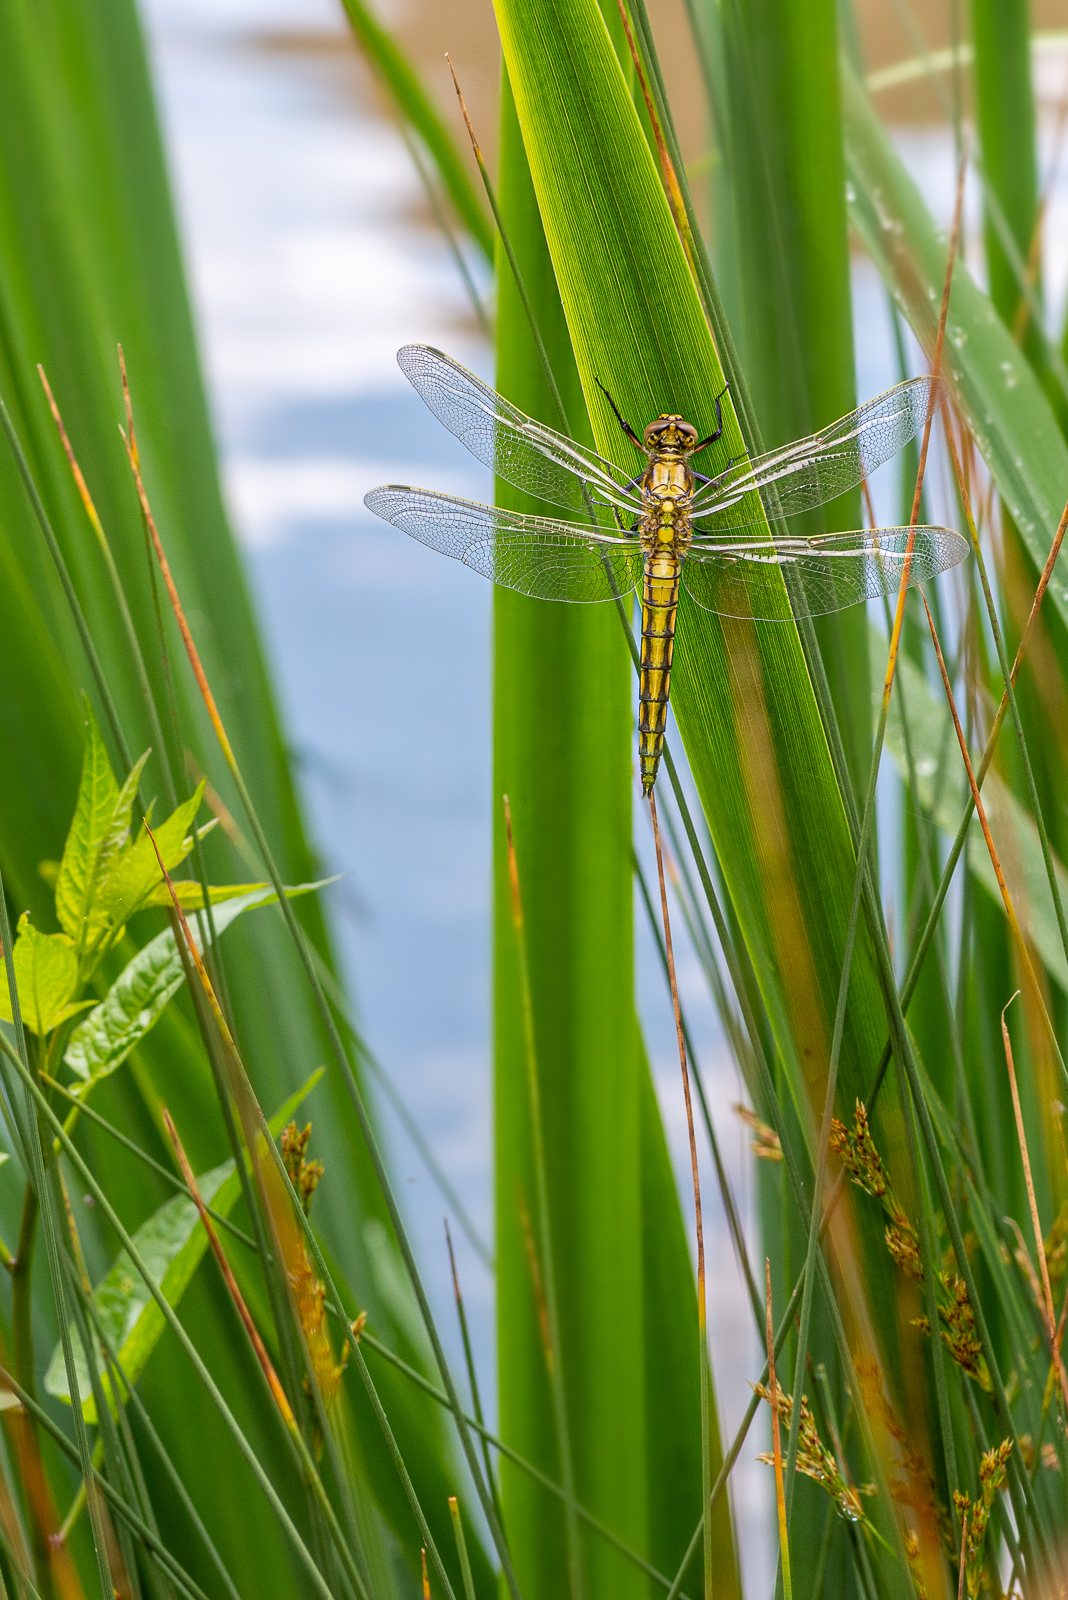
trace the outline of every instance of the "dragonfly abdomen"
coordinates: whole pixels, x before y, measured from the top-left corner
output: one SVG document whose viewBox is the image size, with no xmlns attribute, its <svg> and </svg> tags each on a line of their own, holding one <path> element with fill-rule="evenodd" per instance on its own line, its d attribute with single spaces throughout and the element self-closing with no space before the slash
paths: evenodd
<svg viewBox="0 0 1068 1600">
<path fill-rule="evenodd" d="M 654 785 L 663 747 L 670 690 L 670 678 L 681 568 L 681 561 L 674 555 L 658 552 L 647 555 L 643 574 L 639 709 L 639 754 L 643 794 L 648 796 Z"/>
</svg>

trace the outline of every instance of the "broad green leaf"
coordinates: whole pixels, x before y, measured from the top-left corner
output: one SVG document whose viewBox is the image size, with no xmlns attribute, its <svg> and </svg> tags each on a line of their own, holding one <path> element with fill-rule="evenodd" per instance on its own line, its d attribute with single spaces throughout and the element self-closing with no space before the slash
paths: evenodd
<svg viewBox="0 0 1068 1600">
<path fill-rule="evenodd" d="M 61 927 L 75 939 L 79 936 L 87 911 L 101 844 L 112 820 L 119 792 L 100 731 L 91 708 L 86 706 L 86 738 L 76 808 L 67 837 L 56 883 L 56 911 Z"/>
<path fill-rule="evenodd" d="M 92 1295 L 106 1335 L 130 1384 L 137 1382 L 166 1325 L 163 1314 L 124 1250 Z M 152 1277 L 172 1307 L 178 1305 L 209 1245 L 193 1199 L 180 1193 L 164 1203 L 132 1237 Z M 198 1177 L 197 1186 L 204 1201 L 220 1214 L 227 1217 L 241 1194 L 241 1183 L 232 1158 Z M 73 1324 L 71 1331 L 79 1389 L 87 1422 L 95 1423 L 97 1416 L 84 1350 Z M 276 1137 L 325 1072 L 320 1067 L 268 1122 L 271 1133 Z M 47 1393 L 71 1403 L 61 1343 L 56 1345 L 44 1380 Z M 110 1381 L 102 1369 L 100 1375 L 105 1393 L 111 1393 Z M 118 1399 L 124 1399 L 120 1382 Z"/>
<path fill-rule="evenodd" d="M 1028 0 L 971 0 L 971 19 L 974 47 L 974 93 L 979 149 L 984 175 L 984 244 L 990 296 L 1006 326 L 1012 328 L 1022 295 L 1014 267 L 1028 260 L 1039 211 L 1039 180 L 1035 108 L 1030 51 Z M 1032 318 L 1024 344 L 1033 365 L 1039 352 Z M 1041 299 L 1041 258 L 1033 264 L 1032 286 Z M 997 222 L 1006 229 L 1016 262 L 1008 257 Z"/>
<path fill-rule="evenodd" d="M 100 925 L 107 925 L 107 916 L 101 909 L 102 887 L 130 847 L 130 827 L 133 807 L 139 785 L 141 773 L 148 757 L 147 751 L 135 764 L 119 792 L 107 827 L 98 847 L 91 880 L 88 885 L 84 918 L 75 936 L 76 947 L 81 956 L 88 947 L 98 955 L 102 952 L 98 942 Z M 150 821 L 154 802 L 147 807 L 146 819 Z"/>
<path fill-rule="evenodd" d="M 39 1036 L 44 1036 L 82 1007 L 73 1000 L 78 974 L 78 963 L 72 942 L 66 934 L 44 935 L 33 926 L 28 912 L 24 912 L 18 923 L 13 954 L 14 967 L 20 1007 L 25 1026 Z M 10 994 L 5 980 L 0 986 L 0 1019 L 12 1022 L 12 1013 Z"/>
<path fill-rule="evenodd" d="M 757 413 L 765 449 L 781 446 L 831 423 L 857 405 L 837 56 L 839 20 L 833 0 L 814 0 L 800 8 L 790 0 L 739 0 L 717 10 L 721 35 L 724 137 L 731 154 L 729 173 L 718 179 L 720 217 L 731 207 L 737 236 L 737 263 L 731 263 L 741 305 L 735 324 L 746 380 Z M 850 608 L 814 621 L 841 728 L 855 793 L 866 789 L 871 747 L 868 713 L 866 620 L 862 608 Z M 794 531 L 814 534 L 860 527 L 860 492 L 855 491 L 791 524 Z M 717 237 L 717 276 L 722 277 L 724 250 Z"/>
<path fill-rule="evenodd" d="M 72 1033 L 63 1059 L 79 1080 L 71 1087 L 74 1094 L 84 1094 L 101 1079 L 115 1071 L 158 1020 L 166 1006 L 184 982 L 184 969 L 172 930 L 164 931 L 138 952 L 115 981 L 105 998 Z M 277 902 L 277 897 L 269 885 L 254 885 L 241 899 L 229 899 L 214 918 L 216 934 L 220 934 L 247 909 Z M 288 891 L 290 899 L 323 887 L 323 883 L 301 885 Z M 196 921 L 191 928 L 199 950 L 202 946 Z"/>
<path fill-rule="evenodd" d="M 554 605 L 498 588 L 494 598 L 494 805 L 496 874 L 495 1053 L 498 1356 L 502 1430 L 512 1447 L 559 1482 L 562 1478 L 551 1388 L 526 1242 L 528 1226 L 539 1230 L 519 967 L 505 844 L 502 793 L 510 797 L 528 947 L 544 1141 L 550 1152 L 548 1183 L 568 1420 L 579 1499 L 642 1547 L 647 1523 L 648 1466 L 629 1443 L 642 1437 L 647 1403 L 641 1345 L 630 1332 L 642 1313 L 640 1040 L 634 1016 L 630 780 L 630 667 L 618 619 L 607 607 Z M 507 91 L 502 121 L 501 205 L 573 428 L 592 445 L 584 402 L 513 105 Z M 510 1546 L 524 1593 L 566 1592 L 569 1579 L 565 1527 L 560 1505 L 525 1475 L 505 1464 L 501 1481 Z M 558 418 L 508 266 L 501 264 L 496 384 L 522 410 L 558 427 Z M 629 1596 L 636 1578 L 611 1551 L 592 1545 L 587 1552 L 591 1587 Z M 534 513 L 552 510 L 500 482 L 497 503 Z M 593 1260 L 612 1266 L 606 1277 L 590 1269 Z"/>
<path fill-rule="evenodd" d="M 885 744 L 907 786 L 909 775 L 900 697 L 904 699 L 919 798 L 943 833 L 955 837 L 970 791 L 945 699 L 936 700 L 923 675 L 911 659 L 900 656 Z M 992 834 L 1020 922 L 1061 991 L 1068 994 L 1068 971 L 1038 834 L 1032 817 L 992 767 L 983 783 L 982 796 Z M 1001 910 L 1003 901 L 978 817 L 973 816 L 967 842 L 968 867 Z M 872 673 L 880 660 L 885 661 L 886 641 L 876 629 L 871 630 Z M 1055 856 L 1054 865 L 1063 898 L 1068 902 L 1068 873 Z M 878 719 L 878 699 L 873 704 L 873 718 Z"/>
<path fill-rule="evenodd" d="M 121 786 L 109 824 L 101 842 L 95 873 L 95 887 L 102 883 L 112 869 L 116 859 L 127 849 L 130 838 L 133 809 L 137 796 L 141 773 L 150 753 L 146 751 L 135 763 Z M 154 799 L 148 805 L 145 814 L 147 820 L 151 821 L 155 803 Z"/>
</svg>

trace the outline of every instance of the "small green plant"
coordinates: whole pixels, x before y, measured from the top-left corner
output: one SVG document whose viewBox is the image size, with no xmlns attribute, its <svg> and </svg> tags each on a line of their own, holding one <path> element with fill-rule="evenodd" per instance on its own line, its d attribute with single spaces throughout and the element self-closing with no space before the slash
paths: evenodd
<svg viewBox="0 0 1068 1600">
<path fill-rule="evenodd" d="M 138 828 L 131 825 L 147 754 L 141 757 L 121 787 L 116 781 L 95 716 L 86 704 L 86 742 L 76 806 L 61 861 L 41 863 L 41 874 L 54 890 L 59 933 L 41 932 L 26 911 L 19 918 L 13 952 L 14 970 L 24 1024 L 33 1036 L 37 1070 L 54 1077 L 62 1064 L 71 1070 L 70 1093 L 81 1098 L 121 1065 L 154 1025 L 185 981 L 185 968 L 172 931 L 157 936 L 132 955 L 102 997 L 88 993 L 105 958 L 126 939 L 129 920 L 145 909 L 172 905 L 164 874 L 172 875 L 216 824 L 195 828 L 205 783 L 168 817 L 152 828 L 150 803 Z M 261 882 L 209 887 L 211 906 L 230 903 L 213 924 L 218 933 L 244 911 L 275 898 L 269 884 Z M 199 880 L 183 879 L 174 884 L 181 905 L 190 912 L 203 910 L 206 896 Z M 12 1022 L 11 1000 L 5 986 L 0 992 L 0 1021 Z M 76 1017 L 82 1018 L 72 1031 L 64 1027 Z"/>
</svg>

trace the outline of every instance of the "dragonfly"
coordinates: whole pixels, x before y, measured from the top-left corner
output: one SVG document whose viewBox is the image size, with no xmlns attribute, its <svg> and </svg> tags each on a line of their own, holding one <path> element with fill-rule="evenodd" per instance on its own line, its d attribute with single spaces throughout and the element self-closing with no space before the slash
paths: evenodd
<svg viewBox="0 0 1068 1600">
<path fill-rule="evenodd" d="M 915 377 L 878 396 L 821 431 L 755 458 L 743 454 L 710 476 L 695 471 L 693 460 L 723 437 L 722 395 L 713 401 L 717 427 L 703 437 L 682 415 L 664 412 L 638 435 L 603 390 L 627 440 L 645 459 L 644 469 L 631 477 L 615 463 L 527 415 L 440 350 L 411 344 L 398 351 L 398 364 L 429 409 L 485 466 L 520 491 L 569 512 L 568 521 L 491 506 L 412 486 L 382 485 L 364 496 L 368 509 L 414 538 L 506 587 L 532 597 L 561 602 L 621 602 L 640 586 L 642 615 L 639 685 L 639 757 L 643 795 L 653 790 L 664 744 L 680 583 L 698 606 L 725 617 L 783 621 L 822 614 L 897 591 L 903 575 L 912 587 L 960 563 L 970 550 L 962 535 L 947 527 L 894 527 L 803 536 L 768 528 L 838 498 L 892 457 L 922 429 L 941 379 Z"/>
</svg>

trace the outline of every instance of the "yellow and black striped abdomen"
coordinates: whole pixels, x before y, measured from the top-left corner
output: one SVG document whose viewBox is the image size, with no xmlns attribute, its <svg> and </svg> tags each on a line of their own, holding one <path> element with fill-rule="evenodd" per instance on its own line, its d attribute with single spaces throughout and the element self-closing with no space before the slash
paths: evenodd
<svg viewBox="0 0 1068 1600">
<path fill-rule="evenodd" d="M 643 794 L 648 796 L 654 785 L 663 747 L 670 690 L 670 678 L 681 568 L 681 561 L 668 551 L 656 551 L 646 555 L 642 593 L 642 626 L 639 709 L 639 752 Z"/>
</svg>

